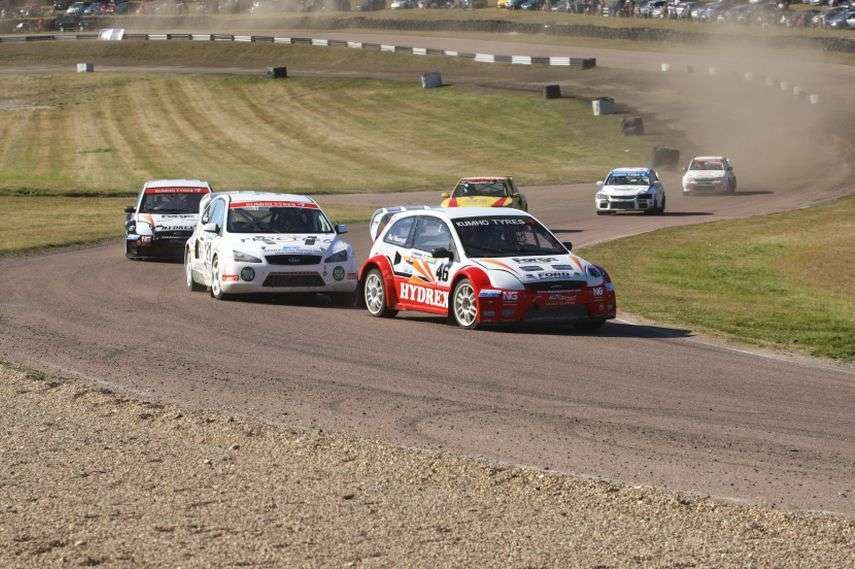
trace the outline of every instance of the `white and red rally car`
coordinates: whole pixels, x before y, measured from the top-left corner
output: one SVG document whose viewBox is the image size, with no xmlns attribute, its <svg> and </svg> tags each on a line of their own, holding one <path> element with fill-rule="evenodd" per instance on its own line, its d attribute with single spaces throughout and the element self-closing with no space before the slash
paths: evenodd
<svg viewBox="0 0 855 569">
<path fill-rule="evenodd" d="M 125 209 L 126 218 L 125 229 L 126 256 L 131 259 L 169 257 L 180 257 L 187 239 L 191 236 L 199 216 L 199 209 L 202 198 L 212 192 L 210 185 L 204 180 L 157 180 L 145 182 L 139 194 L 136 205 Z"/>
<path fill-rule="evenodd" d="M 373 244 L 369 257 L 362 265 L 359 275 L 362 297 L 369 312 L 376 317 L 392 317 L 401 309 L 446 315 L 462 327 L 471 329 L 486 325 L 519 322 L 571 324 L 580 329 L 595 329 L 616 316 L 616 302 L 613 284 L 605 270 L 571 253 L 571 244 L 561 242 L 533 216 L 520 210 L 485 208 L 384 208 L 375 212 L 370 227 Z"/>
<path fill-rule="evenodd" d="M 215 298 L 224 299 L 234 294 L 255 293 L 326 293 L 337 303 L 353 304 L 357 285 L 356 262 L 352 247 L 339 236 L 347 231 L 347 225 L 333 225 L 315 201 L 305 196 L 284 194 L 249 192 L 212 193 L 201 205 L 203 209 L 198 223 L 185 248 L 185 273 L 187 286 L 191 291 L 208 287 Z"/>
</svg>

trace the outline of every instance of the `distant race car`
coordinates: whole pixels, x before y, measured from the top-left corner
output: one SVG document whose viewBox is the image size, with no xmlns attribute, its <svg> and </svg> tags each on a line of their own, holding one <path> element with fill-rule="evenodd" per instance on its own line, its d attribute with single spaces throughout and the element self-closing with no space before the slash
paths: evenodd
<svg viewBox="0 0 855 569">
<path fill-rule="evenodd" d="M 683 194 L 705 191 L 715 191 L 733 193 L 737 190 L 737 181 L 731 164 L 727 158 L 720 156 L 703 156 L 693 158 L 684 171 L 682 182 Z"/>
<path fill-rule="evenodd" d="M 233 294 L 252 293 L 326 293 L 338 304 L 354 303 L 357 284 L 357 265 L 351 246 L 339 237 L 348 231 L 346 225 L 333 225 L 315 201 L 306 196 L 255 192 L 213 193 L 202 205 L 203 209 L 198 223 L 185 249 L 185 274 L 187 287 L 192 291 L 208 287 L 213 297 L 223 300 Z"/>
<path fill-rule="evenodd" d="M 156 180 L 146 182 L 140 192 L 135 206 L 125 208 L 125 252 L 127 257 L 133 259 L 175 257 L 179 258 L 183 252 L 185 243 L 192 233 L 198 219 L 200 200 L 213 191 L 207 181 L 196 180 Z"/>
<path fill-rule="evenodd" d="M 572 244 L 561 242 L 533 216 L 520 210 L 484 208 L 390 208 L 376 211 L 370 227 L 373 246 L 359 273 L 362 298 L 370 314 L 377 317 L 391 317 L 401 310 L 412 310 L 446 316 L 463 328 L 472 329 L 487 325 L 519 322 L 532 323 L 570 324 L 579 329 L 591 330 L 599 328 L 617 313 L 614 289 L 607 271 L 571 253 Z"/>
<path fill-rule="evenodd" d="M 509 207 L 527 211 L 527 201 L 525 197 L 516 187 L 511 177 L 471 177 L 461 179 L 451 193 L 443 193 L 441 206 L 446 207 Z"/>
<path fill-rule="evenodd" d="M 602 215 L 624 211 L 631 211 L 658 214 L 664 213 L 666 205 L 666 197 L 664 188 L 656 172 L 650 168 L 619 168 L 611 171 L 604 181 L 597 181 L 599 188 L 596 193 L 594 203 L 597 214 Z"/>
</svg>

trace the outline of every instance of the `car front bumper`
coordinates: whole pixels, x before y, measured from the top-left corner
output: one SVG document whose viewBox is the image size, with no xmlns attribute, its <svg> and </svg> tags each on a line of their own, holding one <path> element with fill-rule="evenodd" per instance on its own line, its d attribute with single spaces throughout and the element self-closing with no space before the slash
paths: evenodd
<svg viewBox="0 0 855 569">
<path fill-rule="evenodd" d="M 685 182 L 683 185 L 683 193 L 696 192 L 700 192 L 709 191 L 707 192 L 724 191 L 728 185 L 727 179 L 713 179 L 715 180 L 693 181 Z"/>
<path fill-rule="evenodd" d="M 130 234 L 126 235 L 126 256 L 134 258 L 181 258 L 183 255 L 184 247 L 190 236 L 189 232 L 187 235 L 163 237 L 157 236 Z"/>
<path fill-rule="evenodd" d="M 285 293 L 338 292 L 345 293 L 354 292 L 357 287 L 357 273 L 355 262 L 335 263 L 321 263 L 314 265 L 302 265 L 294 266 L 236 262 L 231 261 L 221 264 L 223 291 L 228 294 L 249 294 L 268 293 L 281 294 Z"/>
<path fill-rule="evenodd" d="M 544 324 L 568 324 L 611 319 L 616 318 L 616 298 L 612 285 L 607 285 L 562 291 L 535 291 L 531 290 L 511 291 L 490 289 L 479 291 L 478 304 L 479 321 L 484 324 L 521 323 Z"/>
<path fill-rule="evenodd" d="M 624 198 L 617 198 L 608 196 L 604 199 L 595 198 L 595 207 L 597 211 L 608 211 L 612 212 L 627 211 L 646 211 L 655 209 L 656 205 L 655 197 L 644 199 L 640 199 L 636 197 Z"/>
</svg>

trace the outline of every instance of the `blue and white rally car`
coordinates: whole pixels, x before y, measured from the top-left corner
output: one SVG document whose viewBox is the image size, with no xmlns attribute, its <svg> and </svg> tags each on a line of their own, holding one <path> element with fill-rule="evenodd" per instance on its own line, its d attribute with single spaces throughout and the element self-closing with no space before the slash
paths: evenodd
<svg viewBox="0 0 855 569">
<path fill-rule="evenodd" d="M 598 215 L 603 215 L 623 211 L 642 212 L 650 214 L 660 214 L 664 213 L 666 205 L 665 189 L 656 172 L 650 168 L 618 168 L 611 171 L 604 181 L 597 181 L 598 189 L 595 196 L 595 209 Z"/>
</svg>

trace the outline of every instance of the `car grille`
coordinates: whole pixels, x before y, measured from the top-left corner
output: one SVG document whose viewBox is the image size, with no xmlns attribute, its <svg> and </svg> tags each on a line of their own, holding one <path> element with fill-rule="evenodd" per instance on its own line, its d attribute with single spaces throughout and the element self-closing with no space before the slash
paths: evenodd
<svg viewBox="0 0 855 569">
<path fill-rule="evenodd" d="M 304 272 L 302 273 L 270 273 L 263 283 L 263 287 L 320 287 L 325 286 L 325 282 L 319 274 L 314 272 Z"/>
<path fill-rule="evenodd" d="M 315 265 L 321 262 L 322 256 L 317 255 L 280 254 L 282 255 L 270 255 L 265 257 L 268 263 L 274 265 Z"/>
<path fill-rule="evenodd" d="M 568 280 L 564 281 L 553 281 L 541 283 L 534 283 L 525 285 L 526 290 L 536 292 L 552 292 L 568 290 L 577 290 L 585 287 L 587 283 L 584 281 L 577 281 Z"/>
<path fill-rule="evenodd" d="M 629 210 L 635 209 L 635 205 L 634 201 L 630 202 L 614 202 L 614 201 L 610 203 L 610 209 L 614 209 Z"/>
<path fill-rule="evenodd" d="M 652 194 L 640 194 L 636 197 L 639 199 L 643 200 L 647 200 L 652 199 Z"/>
<path fill-rule="evenodd" d="M 569 321 L 587 319 L 589 316 L 587 306 L 583 304 L 551 308 L 549 307 L 540 309 L 534 308 L 528 310 L 524 317 L 524 321 L 534 323 L 538 322 Z"/>
<path fill-rule="evenodd" d="M 155 238 L 160 239 L 182 239 L 186 240 L 189 239 L 193 232 L 189 230 L 171 230 L 169 231 L 155 231 Z"/>
</svg>

